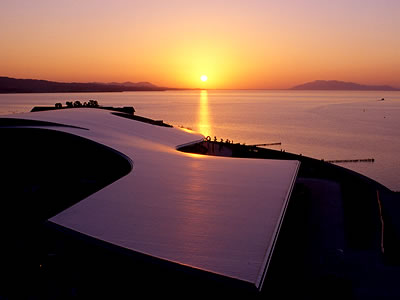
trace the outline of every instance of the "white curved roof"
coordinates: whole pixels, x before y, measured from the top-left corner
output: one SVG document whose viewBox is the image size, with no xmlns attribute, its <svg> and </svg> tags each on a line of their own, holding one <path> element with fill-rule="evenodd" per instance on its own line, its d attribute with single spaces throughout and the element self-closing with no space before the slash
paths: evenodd
<svg viewBox="0 0 400 300">
<path fill-rule="evenodd" d="M 90 130 L 67 127 L 59 127 L 51 129 L 67 132 L 90 139 L 122 152 L 133 160 L 133 169 L 129 174 L 53 217 L 49 221 L 81 233 L 131 250 L 248 282 L 260 287 L 279 228 L 297 173 L 299 162 L 291 161 L 245 159 L 195 155 L 177 151 L 176 146 L 190 142 L 202 140 L 204 136 L 175 128 L 160 127 L 116 116 L 105 110 L 81 108 L 13 115 L 8 117 L 47 121 L 86 128 Z"/>
</svg>

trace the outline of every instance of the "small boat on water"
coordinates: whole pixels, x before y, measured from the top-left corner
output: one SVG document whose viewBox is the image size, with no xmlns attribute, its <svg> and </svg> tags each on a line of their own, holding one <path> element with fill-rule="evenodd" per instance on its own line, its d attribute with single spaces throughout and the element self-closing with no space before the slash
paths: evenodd
<svg viewBox="0 0 400 300">
<path fill-rule="evenodd" d="M 24 298 L 88 298 L 109 296 L 116 299 L 143 293 L 147 295 L 202 296 L 217 295 L 226 297 L 263 298 L 294 296 L 298 298 L 351 298 L 355 299 L 399 297 L 400 251 L 399 194 L 362 175 L 330 163 L 300 155 L 253 146 L 213 141 L 199 134 L 171 126 L 163 122 L 134 115 L 134 110 L 94 107 L 58 108 L 56 109 L 36 109 L 31 113 L 0 116 L 2 181 L 2 268 L 7 277 L 0 288 L 0 296 L 5 299 Z"/>
</svg>

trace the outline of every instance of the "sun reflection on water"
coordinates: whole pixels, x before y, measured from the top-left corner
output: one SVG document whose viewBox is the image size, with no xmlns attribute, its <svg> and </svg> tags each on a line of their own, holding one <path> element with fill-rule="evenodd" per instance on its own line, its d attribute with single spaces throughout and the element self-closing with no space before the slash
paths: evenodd
<svg viewBox="0 0 400 300">
<path fill-rule="evenodd" d="M 198 108 L 197 119 L 197 130 L 205 136 L 211 136 L 211 123 L 209 117 L 208 97 L 208 93 L 206 90 L 202 90 L 200 94 L 199 109 Z"/>
</svg>

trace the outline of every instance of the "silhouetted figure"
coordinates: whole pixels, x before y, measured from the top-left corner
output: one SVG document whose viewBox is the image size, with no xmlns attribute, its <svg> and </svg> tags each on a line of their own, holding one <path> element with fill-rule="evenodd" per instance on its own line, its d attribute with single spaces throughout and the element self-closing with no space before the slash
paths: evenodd
<svg viewBox="0 0 400 300">
<path fill-rule="evenodd" d="M 82 107 L 83 106 L 81 102 L 77 100 L 77 101 L 74 102 L 73 106 L 76 107 Z"/>
<path fill-rule="evenodd" d="M 67 101 L 66 104 L 66 105 L 68 108 L 72 108 L 73 106 L 73 102 L 71 101 L 72 102 Z"/>
<path fill-rule="evenodd" d="M 58 108 L 62 108 L 62 104 L 60 103 L 55 103 L 55 107 Z"/>
</svg>

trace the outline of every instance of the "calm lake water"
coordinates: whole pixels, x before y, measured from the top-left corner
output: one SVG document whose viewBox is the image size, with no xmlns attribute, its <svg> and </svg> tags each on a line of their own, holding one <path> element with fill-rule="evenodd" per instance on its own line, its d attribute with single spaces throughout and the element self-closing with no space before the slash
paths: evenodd
<svg viewBox="0 0 400 300">
<path fill-rule="evenodd" d="M 236 143 L 256 144 L 281 142 L 281 146 L 271 146 L 271 148 L 305 155 L 320 159 L 331 160 L 342 160 L 374 158 L 376 162 L 342 163 L 340 165 L 359 172 L 376 180 L 393 190 L 400 191 L 400 92 L 378 91 L 371 92 L 347 91 L 169 91 L 165 92 L 85 93 L 61 94 L 0 94 L 0 114 L 9 114 L 25 112 L 38 105 L 54 105 L 54 103 L 78 100 L 82 102 L 94 99 L 102 105 L 125 106 L 135 106 L 136 114 L 164 121 L 175 126 L 181 126 L 198 131 L 208 136 L 232 140 Z"/>
</svg>

